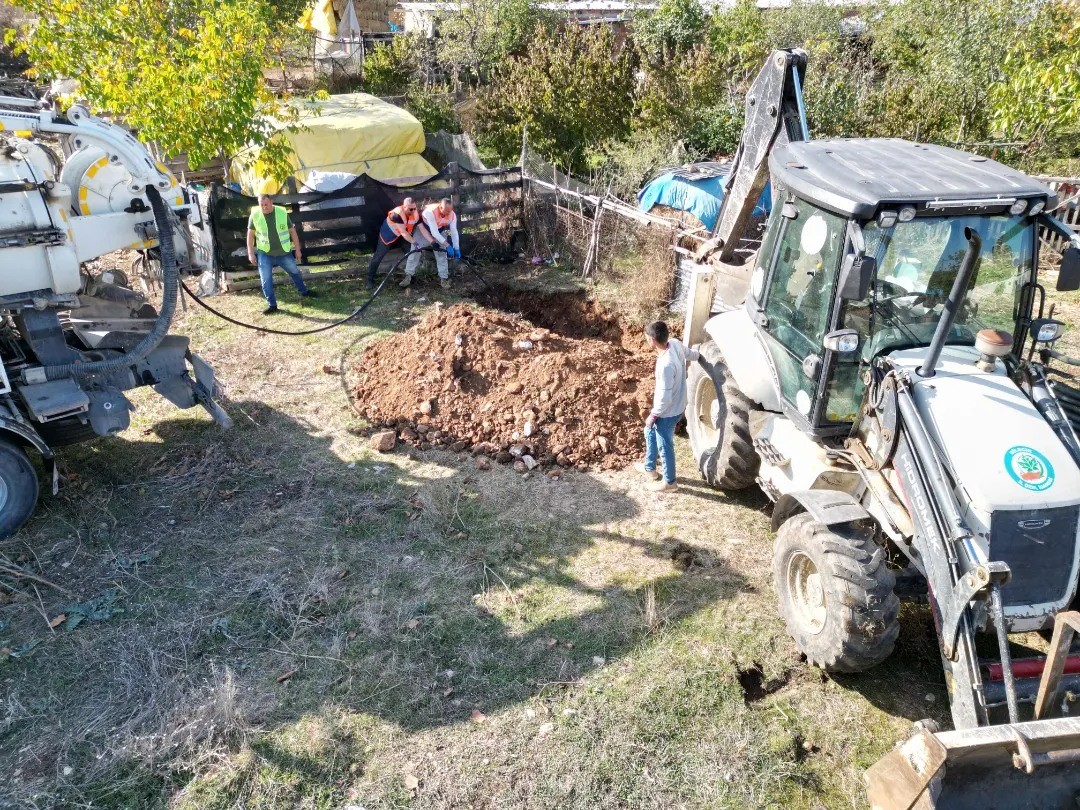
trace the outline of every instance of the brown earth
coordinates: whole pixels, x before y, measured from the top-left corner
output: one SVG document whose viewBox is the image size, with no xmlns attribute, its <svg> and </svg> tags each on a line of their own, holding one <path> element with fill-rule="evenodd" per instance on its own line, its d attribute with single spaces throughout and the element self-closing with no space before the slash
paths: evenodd
<svg viewBox="0 0 1080 810">
<path fill-rule="evenodd" d="M 534 461 L 543 466 L 621 468 L 642 454 L 642 423 L 651 403 L 653 360 L 638 331 L 599 304 L 567 293 L 546 296 L 506 290 L 480 299 L 529 314 L 529 319 L 520 314 L 463 304 L 443 309 L 438 303 L 420 323 L 403 333 L 375 343 L 363 353 L 354 392 L 358 410 L 375 425 L 395 429 L 401 440 L 425 449 L 437 446 L 491 457 L 524 471 Z"/>
</svg>

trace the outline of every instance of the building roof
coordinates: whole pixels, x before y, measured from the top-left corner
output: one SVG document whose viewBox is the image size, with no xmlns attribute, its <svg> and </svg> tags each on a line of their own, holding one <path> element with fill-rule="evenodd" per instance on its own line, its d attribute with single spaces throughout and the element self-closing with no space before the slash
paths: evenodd
<svg viewBox="0 0 1080 810">
<path fill-rule="evenodd" d="M 776 149 L 770 157 L 770 171 L 780 185 L 837 213 L 863 218 L 873 216 L 881 205 L 942 201 L 1031 198 L 1047 198 L 1049 208 L 1057 202 L 1055 193 L 1028 175 L 991 159 L 943 146 L 915 143 L 900 139 L 824 139 L 790 143 Z"/>
</svg>

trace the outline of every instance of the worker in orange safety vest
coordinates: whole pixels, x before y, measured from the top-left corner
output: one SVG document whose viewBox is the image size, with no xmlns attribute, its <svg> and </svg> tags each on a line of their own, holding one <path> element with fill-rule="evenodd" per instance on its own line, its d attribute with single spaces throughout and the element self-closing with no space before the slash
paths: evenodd
<svg viewBox="0 0 1080 810">
<path fill-rule="evenodd" d="M 415 201 L 410 197 L 406 197 L 401 204 L 390 210 L 380 228 L 378 243 L 374 254 L 368 266 L 367 283 L 369 288 L 374 287 L 376 271 L 389 250 L 401 240 L 408 244 L 411 251 L 416 245 L 415 230 L 420 223 L 420 215 Z"/>
<path fill-rule="evenodd" d="M 450 287 L 449 277 L 448 258 L 461 258 L 460 241 L 457 222 L 457 215 L 449 198 L 442 198 L 439 202 L 424 206 L 422 218 L 422 229 L 416 240 L 418 249 L 434 245 L 436 264 L 441 284 L 444 290 Z M 410 285 L 419 265 L 421 254 L 415 250 L 408 258 L 405 268 L 405 277 L 398 285 L 405 288 Z"/>
</svg>

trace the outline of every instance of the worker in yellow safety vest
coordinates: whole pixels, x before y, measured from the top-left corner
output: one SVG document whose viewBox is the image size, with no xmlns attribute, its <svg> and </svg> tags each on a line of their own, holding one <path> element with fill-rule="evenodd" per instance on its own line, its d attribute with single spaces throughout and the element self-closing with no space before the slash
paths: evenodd
<svg viewBox="0 0 1080 810">
<path fill-rule="evenodd" d="M 449 198 L 443 198 L 437 203 L 433 203 L 424 207 L 421 220 L 422 228 L 416 240 L 418 249 L 434 245 L 437 270 L 443 290 L 449 288 L 448 258 L 461 258 L 460 242 L 457 224 L 457 215 Z M 398 285 L 404 288 L 409 287 L 420 262 L 421 255 L 419 251 L 414 251 L 407 260 L 405 270 L 405 277 Z"/>
<path fill-rule="evenodd" d="M 420 214 L 413 198 L 407 196 L 401 204 L 390 210 L 380 228 L 378 242 L 375 252 L 369 264 L 367 276 L 367 284 L 369 289 L 374 287 L 376 271 L 389 250 L 401 240 L 407 245 L 406 250 L 411 250 L 416 242 L 414 231 L 420 222 Z"/>
<path fill-rule="evenodd" d="M 263 314 L 271 314 L 279 312 L 273 286 L 273 269 L 277 266 L 287 273 L 302 297 L 309 298 L 316 297 L 316 293 L 306 287 L 296 263 L 302 259 L 296 230 L 285 207 L 274 205 L 272 196 L 264 194 L 259 197 L 259 205 L 252 208 L 249 216 L 247 234 L 247 249 L 249 262 L 257 265 L 263 293 L 268 305 Z"/>
</svg>

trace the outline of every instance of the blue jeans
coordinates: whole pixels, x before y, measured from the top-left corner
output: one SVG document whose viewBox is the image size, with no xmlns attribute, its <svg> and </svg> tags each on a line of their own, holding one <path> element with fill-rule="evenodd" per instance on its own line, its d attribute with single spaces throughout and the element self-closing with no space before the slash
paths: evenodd
<svg viewBox="0 0 1080 810">
<path fill-rule="evenodd" d="M 273 267 L 279 267 L 285 271 L 294 283 L 300 295 L 306 295 L 308 291 L 305 285 L 301 274 L 298 269 L 293 255 L 289 254 L 281 256 L 271 256 L 261 251 L 257 251 L 257 264 L 261 282 L 262 291 L 265 298 L 270 306 L 277 306 L 273 285 Z"/>
<path fill-rule="evenodd" d="M 646 447 L 645 468 L 650 471 L 656 470 L 659 455 L 662 461 L 664 481 L 669 484 L 675 483 L 675 461 L 674 432 L 681 415 L 677 415 L 657 419 L 651 428 L 646 428 L 644 432 Z"/>
</svg>

